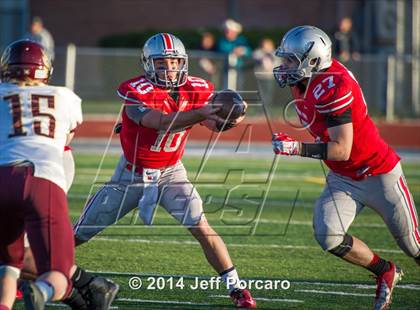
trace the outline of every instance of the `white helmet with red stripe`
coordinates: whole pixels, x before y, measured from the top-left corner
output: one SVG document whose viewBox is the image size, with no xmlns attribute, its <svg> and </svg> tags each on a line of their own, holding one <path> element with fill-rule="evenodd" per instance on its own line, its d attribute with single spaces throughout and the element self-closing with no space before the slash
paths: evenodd
<svg viewBox="0 0 420 310">
<path fill-rule="evenodd" d="M 168 33 L 159 33 L 149 38 L 144 45 L 142 52 L 142 60 L 146 76 L 152 83 L 162 87 L 179 87 L 186 83 L 188 72 L 188 57 L 184 46 L 180 39 L 173 35 Z M 179 64 L 176 70 L 171 69 L 171 72 L 176 71 L 176 78 L 170 79 L 168 75 L 168 69 L 164 69 L 156 68 L 155 63 L 155 59 L 165 59 L 163 58 L 177 59 L 179 60 Z"/>
</svg>

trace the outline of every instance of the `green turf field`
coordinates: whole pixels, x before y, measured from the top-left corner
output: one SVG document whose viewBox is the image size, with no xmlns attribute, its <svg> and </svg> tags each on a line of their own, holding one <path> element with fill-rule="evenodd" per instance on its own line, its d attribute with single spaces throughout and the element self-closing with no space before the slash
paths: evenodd
<svg viewBox="0 0 420 310">
<path fill-rule="evenodd" d="M 189 179 L 195 183 L 205 204 L 206 215 L 213 227 L 223 236 L 240 276 L 249 279 L 290 280 L 289 289 L 251 289 L 260 309 L 370 309 L 375 291 L 374 280 L 367 271 L 343 262 L 321 250 L 312 235 L 312 207 L 323 186 L 324 175 L 320 163 L 314 160 L 296 161 L 281 158 L 277 161 L 266 159 L 251 159 L 239 156 L 234 159 L 211 158 L 203 165 L 199 157 L 186 157 L 183 161 L 189 173 Z M 190 286 L 198 279 L 208 279 L 215 274 L 206 261 L 199 246 L 186 230 L 178 226 L 160 207 L 157 212 L 154 227 L 143 227 L 137 219 L 137 210 L 116 225 L 106 230 L 90 242 L 77 248 L 77 261 L 80 266 L 93 271 L 106 274 L 122 286 L 115 305 L 119 309 L 199 309 L 203 308 L 220 309 L 229 309 L 233 306 L 221 284 L 219 289 L 194 290 Z M 420 309 L 420 268 L 400 251 L 378 215 L 366 208 L 351 226 L 350 232 L 363 240 L 385 258 L 395 260 L 405 272 L 403 280 L 394 292 L 394 301 L 391 309 Z M 71 218 L 76 219 L 80 213 L 90 190 L 94 190 L 109 178 L 117 161 L 117 157 L 106 157 L 99 171 L 101 157 L 92 155 L 75 154 L 77 168 L 75 180 L 69 195 Z M 420 206 L 420 164 L 404 164 L 405 174 L 416 203 Z M 129 289 L 129 279 L 135 276 L 140 278 L 144 285 L 138 290 Z"/>
</svg>

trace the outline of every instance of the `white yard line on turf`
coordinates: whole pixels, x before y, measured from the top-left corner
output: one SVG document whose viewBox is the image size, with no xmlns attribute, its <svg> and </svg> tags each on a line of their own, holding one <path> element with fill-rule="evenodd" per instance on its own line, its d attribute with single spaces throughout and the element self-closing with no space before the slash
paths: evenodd
<svg viewBox="0 0 420 310">
<path fill-rule="evenodd" d="M 289 299 L 280 299 L 262 298 L 254 297 L 255 300 L 260 301 L 280 302 L 298 303 L 304 303 L 304 301 L 303 300 Z M 221 295 L 209 295 L 210 298 L 229 298 L 229 296 Z"/>
<path fill-rule="evenodd" d="M 138 238 L 132 239 L 124 239 L 105 237 L 97 237 L 90 240 L 93 241 L 122 242 L 138 243 L 153 244 L 167 244 L 190 245 L 199 245 L 198 241 L 188 241 L 166 240 L 159 240 L 137 239 Z M 320 249 L 319 247 L 313 246 L 284 245 L 272 244 L 239 244 L 229 243 L 226 245 L 230 247 L 251 248 L 268 248 L 291 249 Z M 373 249 L 374 251 L 379 252 L 388 253 L 403 254 L 403 252 L 399 250 L 387 249 L 382 249 Z"/>
<path fill-rule="evenodd" d="M 209 306 L 212 304 L 204 303 L 197 303 L 185 301 L 164 300 L 156 300 L 138 299 L 122 298 L 119 298 L 115 299 L 115 302 L 128 302 L 143 303 L 147 303 L 166 304 L 187 305 L 198 306 Z"/>
<path fill-rule="evenodd" d="M 49 307 L 61 307 L 68 308 L 68 306 L 64 304 L 58 303 L 47 303 L 46 305 Z M 118 306 L 112 306 L 108 309 L 118 309 Z M 21 304 L 23 305 L 23 301 Z M 20 302 L 19 303 L 20 305 Z"/>
<path fill-rule="evenodd" d="M 354 283 L 341 283 L 339 284 L 335 283 L 321 282 L 317 282 L 301 281 L 303 282 L 297 281 L 298 282 L 293 281 L 293 283 L 296 283 L 304 285 L 323 286 L 335 286 L 352 287 L 358 289 L 376 289 L 376 285 L 360 284 Z M 410 284 L 399 284 L 396 286 L 400 289 L 416 290 L 420 290 L 420 285 Z"/>
<path fill-rule="evenodd" d="M 332 295 L 351 296 L 369 297 L 373 297 L 376 295 L 374 294 L 368 294 L 356 293 L 352 293 L 337 291 L 329 291 L 315 290 L 297 289 L 299 290 L 294 290 L 294 292 L 310 293 L 319 294 Z"/>
</svg>

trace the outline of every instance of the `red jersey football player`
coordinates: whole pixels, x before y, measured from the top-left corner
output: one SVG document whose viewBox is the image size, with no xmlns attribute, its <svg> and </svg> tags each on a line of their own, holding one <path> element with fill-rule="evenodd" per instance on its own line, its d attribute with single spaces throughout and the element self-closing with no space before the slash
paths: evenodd
<svg viewBox="0 0 420 310">
<path fill-rule="evenodd" d="M 416 210 L 401 168 L 400 159 L 393 149 L 385 143 L 368 114 L 361 88 L 350 71 L 331 56 L 331 42 L 328 36 L 320 29 L 310 26 L 299 26 L 287 32 L 276 52 L 281 64 L 273 70 L 275 78 L 281 87 L 290 86 L 294 100 L 294 105 L 302 126 L 307 129 L 315 139 L 315 143 L 298 142 L 284 133 L 273 134 L 273 146 L 276 154 L 301 156 L 323 160 L 330 169 L 323 192 L 317 201 L 314 211 L 313 223 L 316 239 L 323 249 L 349 262 L 366 268 L 376 275 L 377 288 L 373 309 L 386 309 L 391 301 L 392 290 L 401 278 L 403 273 L 393 262 L 385 260 L 369 249 L 367 245 L 355 237 L 348 234 L 347 230 L 359 212 L 366 206 L 370 207 L 380 214 L 401 249 L 420 264 L 420 235 Z"/>
<path fill-rule="evenodd" d="M 137 207 L 141 218 L 145 224 L 151 225 L 157 202 L 181 224 L 185 226 L 199 242 L 209 263 L 227 284 L 228 289 L 235 305 L 242 308 L 255 308 L 255 301 L 246 289 L 241 289 L 238 275 L 223 241 L 208 223 L 203 212 L 202 201 L 194 186 L 189 181 L 184 167 L 181 161 L 188 134 L 193 125 L 200 123 L 216 131 L 234 126 L 240 119 L 222 128 L 223 121 L 216 114 L 218 108 L 206 104 L 213 92 L 213 85 L 206 80 L 188 75 L 188 58 L 183 44 L 177 37 L 166 33 L 160 33 L 148 39 L 143 48 L 142 57 L 145 73 L 122 83 L 118 90 L 118 95 L 125 100 L 120 135 L 123 154 L 110 182 L 104 186 L 90 199 L 74 229 L 77 245 L 86 242 L 106 227 L 114 223 L 129 212 Z M 142 186 L 132 186 L 138 183 Z"/>
</svg>

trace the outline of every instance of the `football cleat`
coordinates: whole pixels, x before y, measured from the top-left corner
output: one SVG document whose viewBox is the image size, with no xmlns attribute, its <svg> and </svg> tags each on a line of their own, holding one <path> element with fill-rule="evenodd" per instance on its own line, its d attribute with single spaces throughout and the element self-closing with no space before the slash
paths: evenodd
<svg viewBox="0 0 420 310">
<path fill-rule="evenodd" d="M 44 310 L 45 306 L 45 302 L 41 290 L 36 286 L 34 282 L 24 281 L 21 288 L 22 289 L 25 308 L 25 310 Z"/>
<path fill-rule="evenodd" d="M 373 308 L 375 310 L 386 310 L 391 303 L 392 295 L 393 290 L 396 285 L 401 279 L 403 275 L 402 270 L 393 263 L 389 262 L 391 269 L 381 275 L 376 277 L 377 288 L 376 291 L 376 295 Z"/>
<path fill-rule="evenodd" d="M 241 289 L 235 288 L 230 294 L 230 296 L 233 302 L 237 308 L 256 308 L 256 302 L 252 297 L 249 291 L 245 289 Z"/>
<path fill-rule="evenodd" d="M 88 310 L 107 310 L 109 309 L 119 290 L 119 285 L 108 279 L 101 277 L 95 277 L 88 285 L 88 289 L 85 297 L 88 303 Z"/>
</svg>

